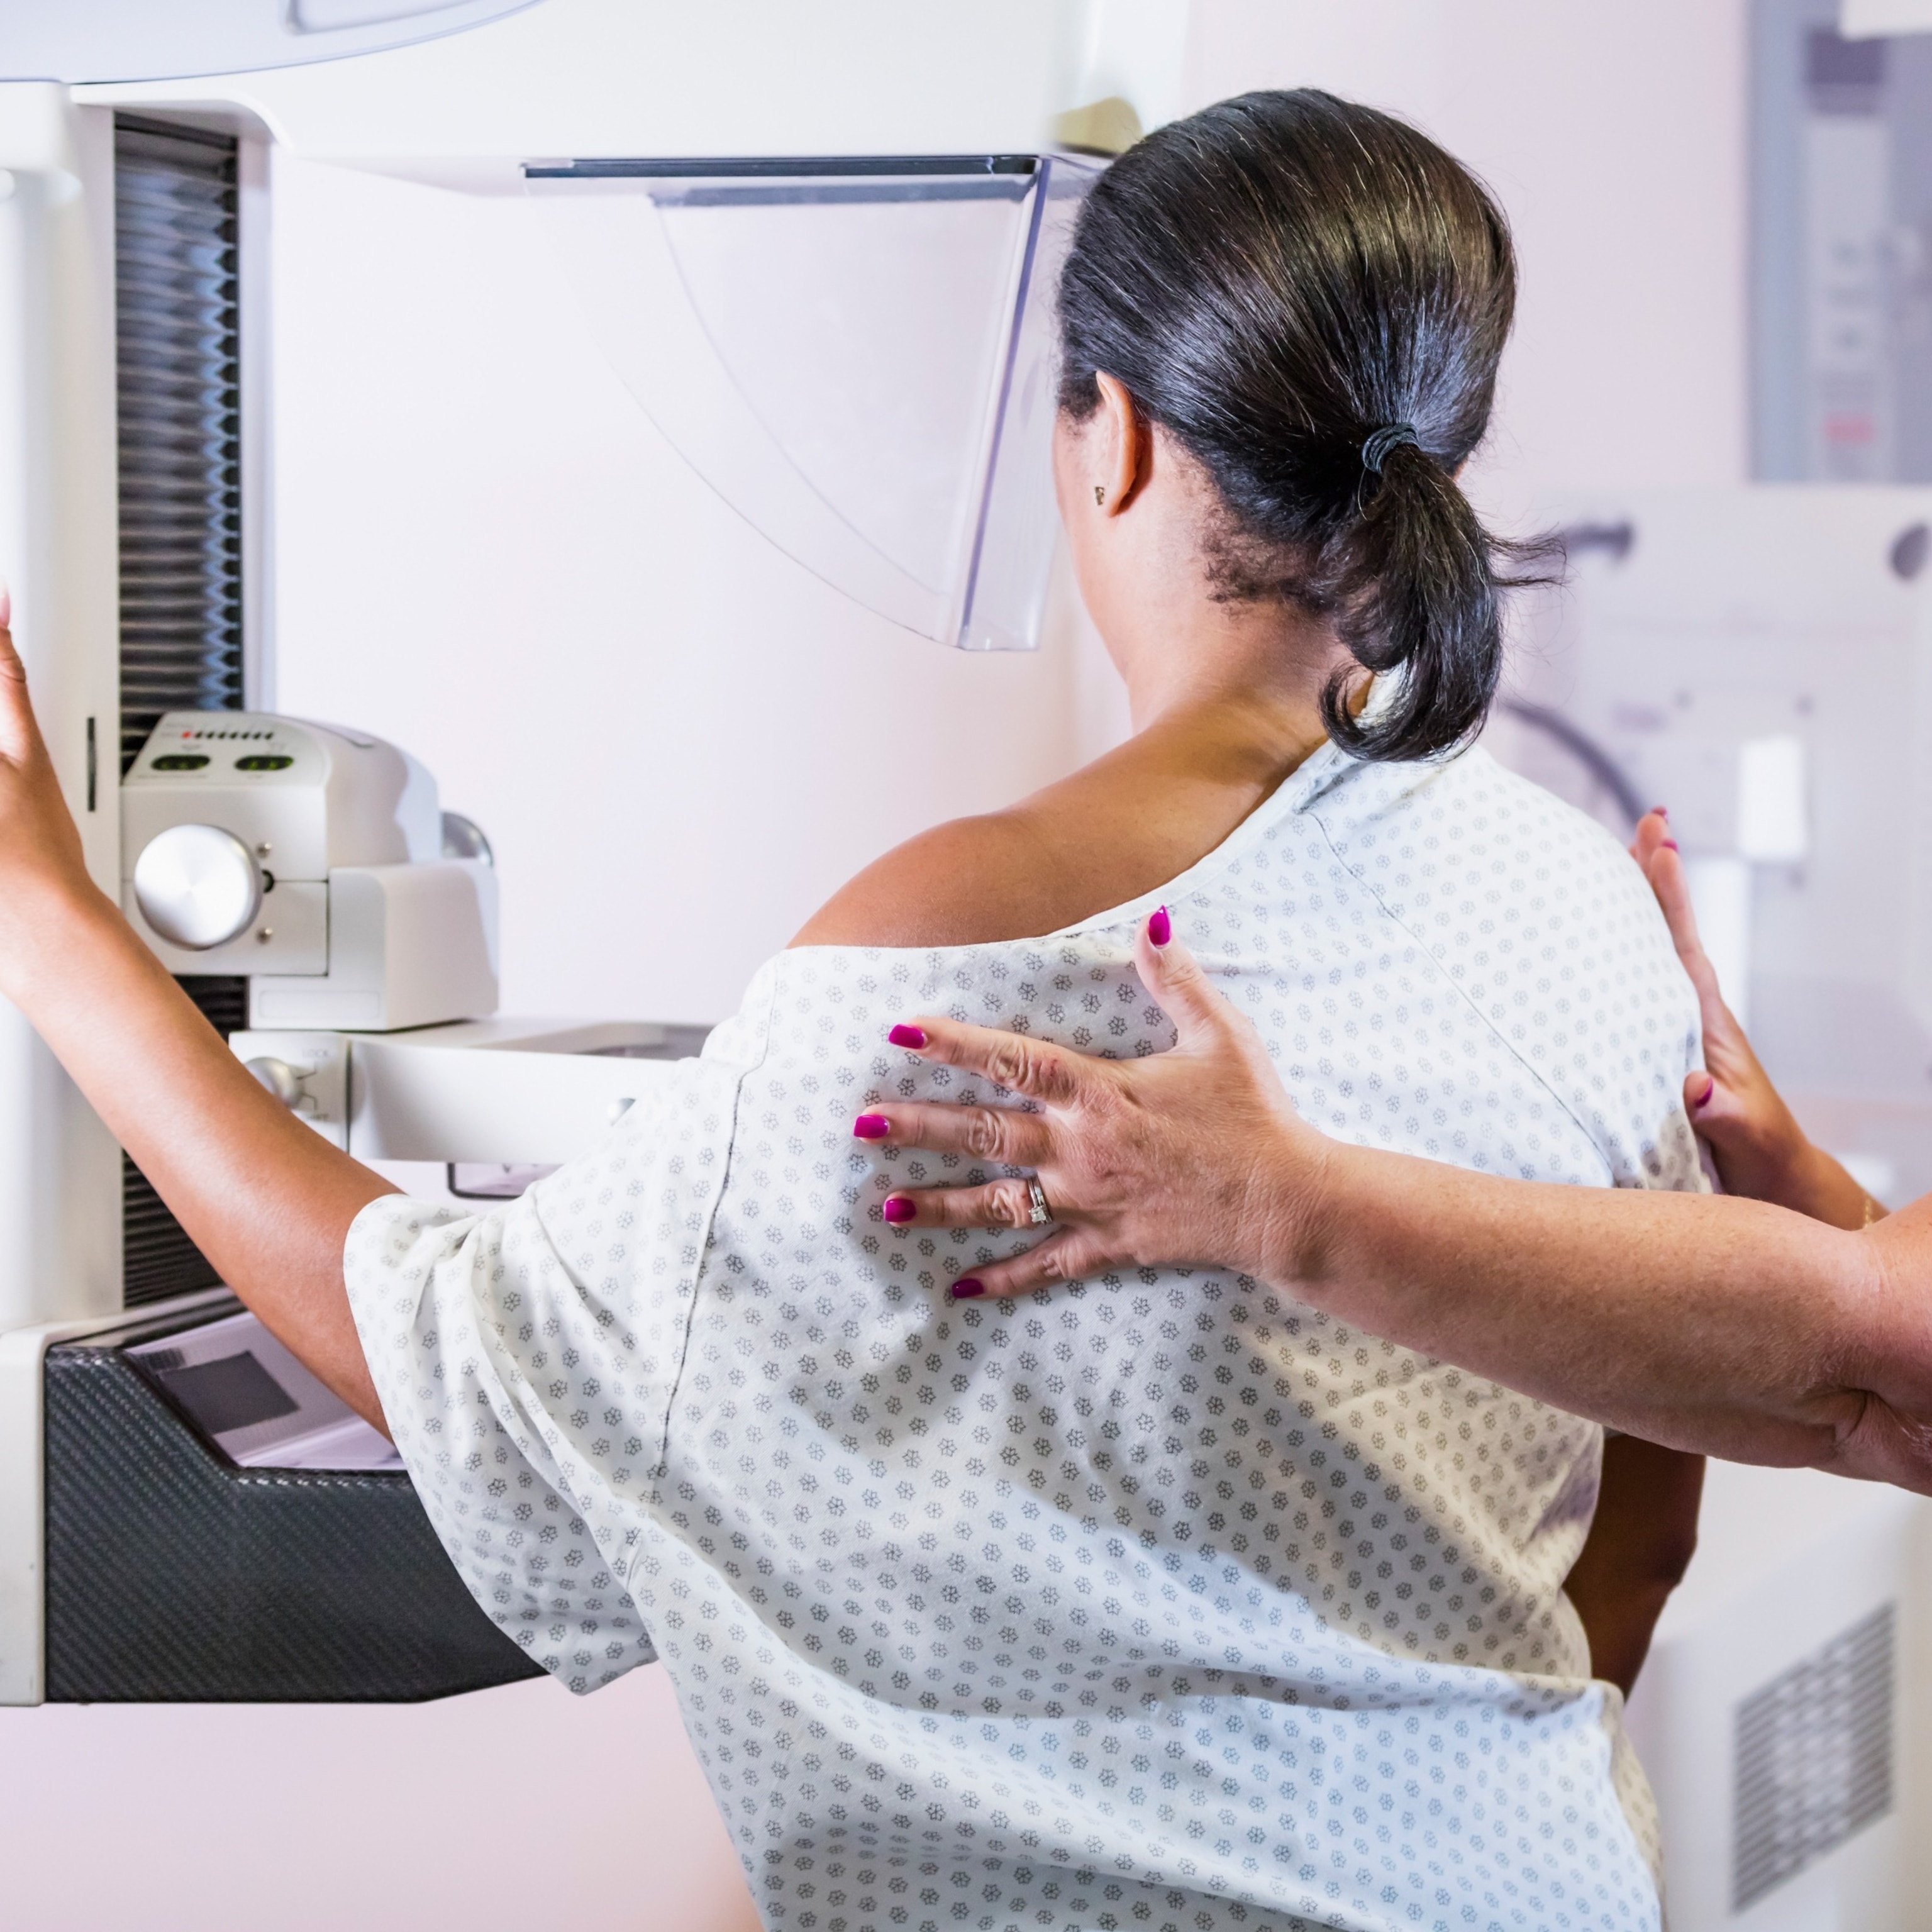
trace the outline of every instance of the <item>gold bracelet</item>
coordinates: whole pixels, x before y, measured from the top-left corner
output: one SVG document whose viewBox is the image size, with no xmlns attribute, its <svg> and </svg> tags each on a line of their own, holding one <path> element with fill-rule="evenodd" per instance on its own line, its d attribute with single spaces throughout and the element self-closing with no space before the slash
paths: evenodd
<svg viewBox="0 0 1932 1932">
<path fill-rule="evenodd" d="M 1873 1198 L 1868 1191 L 1864 1196 L 1864 1210 L 1861 1229 L 1868 1228 L 1873 1223 L 1876 1214 L 1876 1205 Z"/>
</svg>

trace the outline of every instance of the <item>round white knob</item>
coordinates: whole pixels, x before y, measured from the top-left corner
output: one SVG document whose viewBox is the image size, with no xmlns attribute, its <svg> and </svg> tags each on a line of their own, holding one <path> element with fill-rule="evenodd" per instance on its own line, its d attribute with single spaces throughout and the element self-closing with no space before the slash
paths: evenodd
<svg viewBox="0 0 1932 1932">
<path fill-rule="evenodd" d="M 188 950 L 207 950 L 230 941 L 247 930 L 261 907 L 262 889 L 260 869 L 248 849 L 230 833 L 214 826 L 190 824 L 171 826 L 148 842 L 136 862 L 132 878 L 136 900 L 149 927 L 164 940 Z"/>
<path fill-rule="evenodd" d="M 297 1108 L 303 1097 L 297 1072 L 286 1061 L 273 1057 L 260 1057 L 244 1062 L 246 1069 L 264 1088 L 289 1108 Z"/>
</svg>

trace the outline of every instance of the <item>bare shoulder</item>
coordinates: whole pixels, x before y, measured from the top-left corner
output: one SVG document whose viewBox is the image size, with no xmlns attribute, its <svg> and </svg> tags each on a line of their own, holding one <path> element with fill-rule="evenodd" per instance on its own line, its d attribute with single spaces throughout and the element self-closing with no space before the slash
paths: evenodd
<svg viewBox="0 0 1932 1932">
<path fill-rule="evenodd" d="M 950 821 L 902 843 L 856 875 L 808 921 L 791 943 L 795 946 L 926 946 L 968 945 L 1044 935 L 1129 902 L 1174 879 L 1222 841 L 1281 781 L 1281 763 L 1230 748 L 1226 732 L 1202 728 L 1146 731 L 1068 777 L 1003 811 Z"/>
<path fill-rule="evenodd" d="M 1054 898 L 1051 880 L 1042 877 L 1042 850 L 1026 806 L 948 822 L 915 836 L 874 860 L 836 893 L 795 936 L 792 945 L 915 946 L 969 944 L 1025 935 L 1067 921 L 1052 919 Z"/>
</svg>

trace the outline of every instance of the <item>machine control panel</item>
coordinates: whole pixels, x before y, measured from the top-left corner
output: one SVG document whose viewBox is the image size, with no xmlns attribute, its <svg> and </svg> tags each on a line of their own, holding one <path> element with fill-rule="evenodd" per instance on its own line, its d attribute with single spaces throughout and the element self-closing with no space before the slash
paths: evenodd
<svg viewBox="0 0 1932 1932">
<path fill-rule="evenodd" d="M 122 910 L 172 973 L 246 976 L 253 1024 L 294 1030 L 325 1026 L 384 1030 L 478 1017 L 496 1010 L 496 892 L 488 842 L 468 821 L 452 818 L 449 843 L 434 777 L 406 753 L 366 733 L 265 713 L 226 712 L 165 713 L 122 783 Z"/>
</svg>

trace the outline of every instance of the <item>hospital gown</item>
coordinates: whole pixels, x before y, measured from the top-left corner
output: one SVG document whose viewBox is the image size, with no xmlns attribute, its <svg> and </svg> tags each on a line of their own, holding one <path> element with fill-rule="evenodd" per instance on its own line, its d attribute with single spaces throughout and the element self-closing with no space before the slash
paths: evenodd
<svg viewBox="0 0 1932 1932">
<path fill-rule="evenodd" d="M 581 1691 L 660 1658 L 769 1925 L 807 1932 L 940 1932 L 940 1928 L 1653 1928 L 1659 1917 L 1650 1798 L 1562 1583 L 1588 1531 L 1602 1447 L 1595 1426 L 1333 1319 L 1278 1287 L 1204 1268 L 1131 1269 L 1008 1302 L 950 1303 L 946 1284 L 1021 1238 L 888 1226 L 878 1208 L 891 1187 L 973 1178 L 970 1162 L 855 1142 L 853 1117 L 913 1098 L 1014 1100 L 887 1045 L 892 1024 L 930 1011 L 1120 1058 L 1163 1050 L 1174 1037 L 1131 964 L 1136 922 L 1161 901 L 1227 997 L 1258 1028 L 1303 1117 L 1339 1138 L 1548 1182 L 1696 1190 L 1703 1184 L 1680 1090 L 1700 1050 L 1696 1003 L 1644 880 L 1606 832 L 1475 751 L 1436 766 L 1364 766 L 1324 748 L 1214 851 L 1158 892 L 1047 938 L 932 950 L 800 948 L 770 961 L 699 1059 L 664 1068 L 598 1149 L 488 1214 L 388 1196 L 363 1210 L 346 1258 L 352 1306 L 394 1436 L 448 1552 L 484 1610 L 550 1672 Z"/>
</svg>

